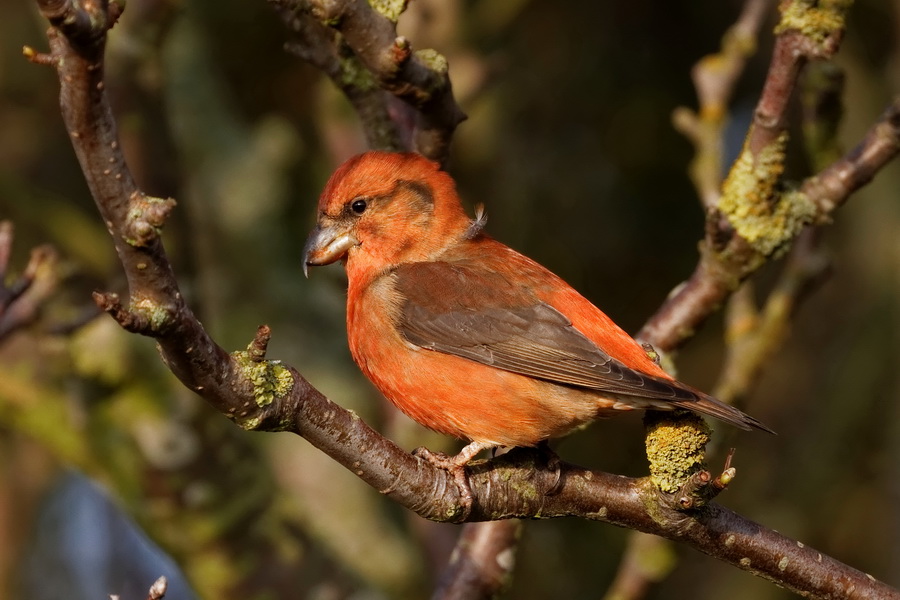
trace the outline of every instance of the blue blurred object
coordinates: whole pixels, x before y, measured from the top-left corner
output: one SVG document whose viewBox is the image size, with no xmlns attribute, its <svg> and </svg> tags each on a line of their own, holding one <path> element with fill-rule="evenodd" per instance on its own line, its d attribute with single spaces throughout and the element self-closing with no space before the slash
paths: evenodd
<svg viewBox="0 0 900 600">
<path fill-rule="evenodd" d="M 122 600 L 145 599 L 151 585 L 161 574 L 169 580 L 165 600 L 196 600 L 195 596 L 177 565 L 141 531 L 139 527 L 115 505 L 99 487 L 81 474 L 71 471 L 62 475 L 45 500 L 36 521 L 35 531 L 23 561 L 22 597 L 31 600 L 105 600 L 112 594 L 118 594 Z"/>
</svg>

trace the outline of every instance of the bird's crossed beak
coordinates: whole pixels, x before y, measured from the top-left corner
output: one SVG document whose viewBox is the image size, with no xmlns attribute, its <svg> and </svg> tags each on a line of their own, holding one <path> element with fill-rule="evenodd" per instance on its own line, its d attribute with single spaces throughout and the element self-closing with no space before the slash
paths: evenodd
<svg viewBox="0 0 900 600">
<path fill-rule="evenodd" d="M 358 241 L 351 231 L 341 228 L 338 224 L 324 226 L 319 224 L 310 234 L 305 244 L 303 252 L 303 267 L 304 275 L 308 277 L 308 267 L 331 264 L 344 256 L 350 248 L 358 245 Z"/>
</svg>

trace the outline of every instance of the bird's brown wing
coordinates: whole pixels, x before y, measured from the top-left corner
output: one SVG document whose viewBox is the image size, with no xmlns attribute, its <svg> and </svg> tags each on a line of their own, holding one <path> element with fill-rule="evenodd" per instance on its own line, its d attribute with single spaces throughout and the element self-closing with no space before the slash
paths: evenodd
<svg viewBox="0 0 900 600">
<path fill-rule="evenodd" d="M 491 366 L 547 381 L 612 393 L 668 400 L 693 398 L 692 394 L 651 376 L 642 374 L 625 366 L 605 353 L 572 326 L 568 319 L 555 309 L 544 303 L 515 308 L 488 308 L 434 313 L 429 306 L 408 300 L 403 306 L 399 328 L 407 340 L 420 347 L 459 356 Z"/>
<path fill-rule="evenodd" d="M 631 369 L 606 353 L 574 327 L 567 317 L 551 306 L 511 288 L 507 282 L 494 280 L 502 275 L 455 263 L 430 262 L 403 264 L 393 272 L 394 287 L 401 299 L 397 328 L 409 342 L 422 348 L 458 356 L 500 369 L 554 383 L 597 391 L 603 393 L 646 399 L 709 414 L 745 429 L 752 427 L 767 429 L 752 417 L 682 384 Z"/>
<path fill-rule="evenodd" d="M 575 328 L 566 316 L 547 304 L 510 289 L 508 282 L 494 281 L 500 275 L 453 263 L 430 262 L 405 264 L 394 270 L 395 288 L 402 298 L 398 327 L 406 339 L 419 347 L 455 355 L 498 368 L 547 381 L 605 392 L 661 400 L 693 400 L 695 394 L 669 381 L 633 370 L 611 357 Z"/>
</svg>

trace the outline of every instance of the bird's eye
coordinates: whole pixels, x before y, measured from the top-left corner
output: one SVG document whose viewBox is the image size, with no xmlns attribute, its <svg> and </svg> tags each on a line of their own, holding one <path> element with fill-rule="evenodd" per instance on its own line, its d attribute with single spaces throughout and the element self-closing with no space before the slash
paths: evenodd
<svg viewBox="0 0 900 600">
<path fill-rule="evenodd" d="M 364 199 L 358 198 L 360 199 L 353 200 L 350 206 L 351 209 L 355 214 L 360 215 L 366 211 L 367 205 L 367 201 Z"/>
</svg>

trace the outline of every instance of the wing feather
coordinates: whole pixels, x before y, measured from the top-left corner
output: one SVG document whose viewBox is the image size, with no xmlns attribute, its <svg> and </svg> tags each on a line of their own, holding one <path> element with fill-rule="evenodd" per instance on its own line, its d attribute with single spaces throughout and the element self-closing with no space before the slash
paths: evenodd
<svg viewBox="0 0 900 600">
<path fill-rule="evenodd" d="M 472 288 L 468 284 L 484 282 L 457 280 L 469 278 L 477 280 L 477 273 L 467 273 L 465 269 L 447 264 L 443 269 L 435 267 L 443 263 L 417 263 L 402 266 L 396 270 L 397 286 L 403 298 L 398 326 L 405 338 L 416 346 L 462 357 L 505 370 L 555 383 L 610 393 L 666 401 L 696 401 L 695 394 L 673 382 L 633 370 L 610 356 L 574 327 L 567 317 L 552 306 L 536 300 L 526 306 L 491 306 L 486 294 L 476 292 L 475 297 L 468 296 Z M 432 265 L 428 269 L 429 289 L 441 291 L 441 299 L 431 298 L 418 285 L 415 294 L 404 293 L 410 288 L 407 278 L 422 265 Z M 435 280 L 445 269 L 458 285 L 437 285 Z"/>
</svg>

